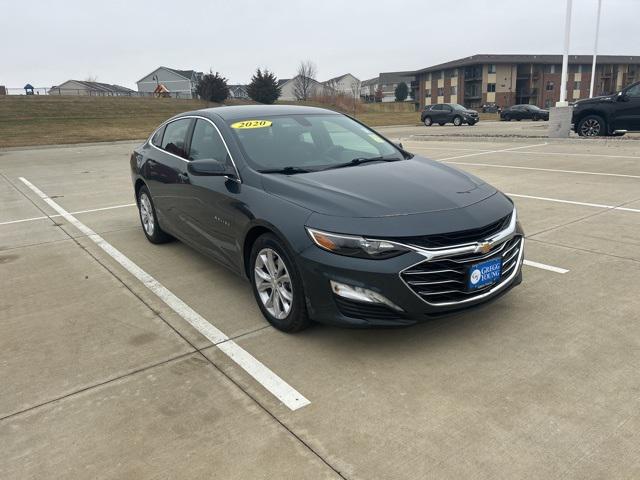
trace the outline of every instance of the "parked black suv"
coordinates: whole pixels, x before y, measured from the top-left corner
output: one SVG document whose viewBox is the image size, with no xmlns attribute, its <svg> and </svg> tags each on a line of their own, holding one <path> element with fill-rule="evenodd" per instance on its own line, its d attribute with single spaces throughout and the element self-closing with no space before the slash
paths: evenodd
<svg viewBox="0 0 640 480">
<path fill-rule="evenodd" d="M 574 130 L 581 136 L 621 135 L 628 131 L 640 131 L 640 82 L 636 82 L 617 93 L 610 95 L 591 98 L 577 101 L 574 106 L 573 115 Z"/>
<path fill-rule="evenodd" d="M 506 121 L 528 119 L 535 121 L 543 120 L 549 121 L 549 111 L 547 110 L 541 109 L 535 105 L 525 104 L 518 104 L 501 110 L 500 119 Z"/>
<path fill-rule="evenodd" d="M 434 104 L 434 105 L 426 105 L 421 115 L 421 121 L 427 126 L 431 126 L 434 122 L 442 126 L 447 123 L 452 123 L 457 126 L 459 126 L 465 123 L 471 126 L 476 124 L 479 121 L 478 112 L 474 110 L 470 110 L 463 106 L 458 104 Z"/>
</svg>

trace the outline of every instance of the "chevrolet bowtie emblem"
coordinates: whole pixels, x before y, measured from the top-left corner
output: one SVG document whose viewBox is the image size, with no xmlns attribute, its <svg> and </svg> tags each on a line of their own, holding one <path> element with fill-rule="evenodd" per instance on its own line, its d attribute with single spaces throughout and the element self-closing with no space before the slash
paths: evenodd
<svg viewBox="0 0 640 480">
<path fill-rule="evenodd" d="M 488 253 L 491 249 L 491 243 L 487 242 L 481 242 L 483 243 L 479 243 L 476 249 L 477 252 L 480 252 L 484 254 Z"/>
</svg>

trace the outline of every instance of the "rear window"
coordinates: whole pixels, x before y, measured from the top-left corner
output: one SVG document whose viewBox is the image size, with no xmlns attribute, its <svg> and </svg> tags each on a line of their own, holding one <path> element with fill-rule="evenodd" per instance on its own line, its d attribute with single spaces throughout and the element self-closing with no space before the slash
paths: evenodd
<svg viewBox="0 0 640 480">
<path fill-rule="evenodd" d="M 165 127 L 166 126 L 163 126 L 156 131 L 151 140 L 151 143 L 155 146 L 161 148 L 162 144 L 162 138 L 164 133 Z"/>
</svg>

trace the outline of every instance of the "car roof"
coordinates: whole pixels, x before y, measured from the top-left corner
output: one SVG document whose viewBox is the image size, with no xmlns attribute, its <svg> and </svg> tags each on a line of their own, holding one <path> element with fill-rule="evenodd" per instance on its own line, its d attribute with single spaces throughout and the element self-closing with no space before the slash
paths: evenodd
<svg viewBox="0 0 640 480">
<path fill-rule="evenodd" d="M 224 120 L 230 120 L 247 119 L 253 117 L 260 117 L 272 115 L 290 115 L 321 114 L 334 114 L 339 115 L 341 113 L 322 108 L 304 106 L 288 105 L 239 105 L 237 106 L 226 106 L 204 109 L 191 112 L 187 112 L 183 115 L 192 115 L 196 114 L 210 117 L 215 115 L 220 117 Z"/>
</svg>

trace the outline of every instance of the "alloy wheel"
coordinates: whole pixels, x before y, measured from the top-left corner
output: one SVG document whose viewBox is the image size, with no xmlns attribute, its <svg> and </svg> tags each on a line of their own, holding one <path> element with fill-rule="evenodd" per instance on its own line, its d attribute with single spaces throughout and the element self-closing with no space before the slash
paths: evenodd
<svg viewBox="0 0 640 480">
<path fill-rule="evenodd" d="M 591 118 L 593 119 L 588 119 L 582 123 L 580 129 L 583 136 L 597 136 L 600 134 L 601 126 L 600 122 L 598 120 Z"/>
<path fill-rule="evenodd" d="M 140 215 L 143 227 L 148 236 L 153 236 L 155 227 L 155 223 L 151 204 L 150 200 L 146 193 L 142 193 L 140 196 L 139 205 Z"/>
<path fill-rule="evenodd" d="M 287 317 L 292 308 L 293 296 L 293 290 L 290 275 L 283 260 L 276 251 L 270 248 L 264 248 L 258 254 L 255 261 L 254 270 L 254 277 L 256 289 L 264 308 L 274 317 L 278 319 L 283 319 Z"/>
</svg>

